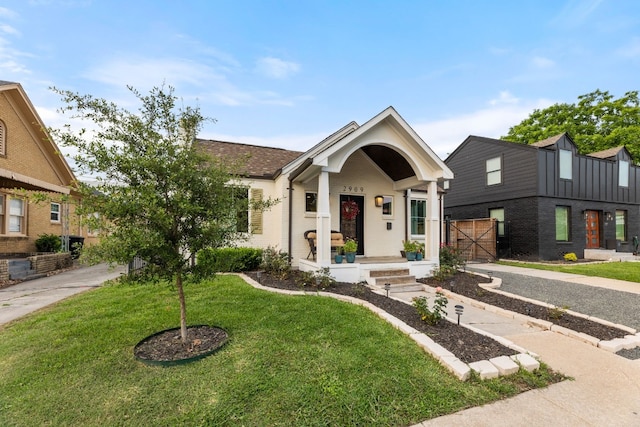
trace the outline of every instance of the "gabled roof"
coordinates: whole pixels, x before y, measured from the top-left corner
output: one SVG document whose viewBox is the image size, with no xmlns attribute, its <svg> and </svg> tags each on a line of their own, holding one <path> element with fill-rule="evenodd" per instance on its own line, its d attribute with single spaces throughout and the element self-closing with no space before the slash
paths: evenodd
<svg viewBox="0 0 640 427">
<path fill-rule="evenodd" d="M 627 151 L 628 154 L 628 152 L 624 146 L 617 146 L 619 147 L 615 147 L 604 150 L 598 152 L 588 153 L 587 156 L 603 159 L 607 159 L 616 157 L 621 151 Z"/>
<path fill-rule="evenodd" d="M 536 147 L 542 148 L 550 146 L 555 144 L 556 143 L 565 136 L 569 135 L 565 132 L 545 139 L 531 144 L 529 145 Z"/>
<path fill-rule="evenodd" d="M 45 125 L 22 87 L 19 83 L 0 80 L 0 93 L 5 94 L 9 100 L 13 103 L 25 117 L 25 122 L 34 136 L 34 142 L 39 145 L 53 171 L 65 186 L 43 181 L 8 169 L 0 169 L 0 176 L 7 179 L 6 185 L 13 185 L 35 190 L 48 190 L 67 194 L 71 191 L 66 187 L 77 179 L 59 149 L 49 134 Z"/>
<path fill-rule="evenodd" d="M 231 159 L 246 158 L 246 169 L 241 172 L 252 178 L 273 178 L 284 166 L 297 158 L 304 153 L 278 148 L 268 147 L 215 140 L 211 140 L 197 139 L 197 143 L 205 152 L 213 157 Z"/>
</svg>

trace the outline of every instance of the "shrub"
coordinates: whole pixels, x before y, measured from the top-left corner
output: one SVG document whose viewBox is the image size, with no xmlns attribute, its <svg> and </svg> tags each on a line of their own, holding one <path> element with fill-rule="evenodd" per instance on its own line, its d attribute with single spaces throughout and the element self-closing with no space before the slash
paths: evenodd
<svg viewBox="0 0 640 427">
<path fill-rule="evenodd" d="M 262 261 L 259 267 L 266 272 L 273 275 L 278 278 L 283 279 L 288 277 L 291 270 L 291 266 L 289 262 L 289 256 L 286 252 L 280 251 L 273 247 L 270 246 L 262 252 Z"/>
<path fill-rule="evenodd" d="M 239 272 L 255 270 L 259 268 L 262 258 L 262 249 L 241 247 L 233 248 L 210 248 L 199 251 L 197 255 L 197 271 L 204 276 L 212 275 L 218 272 Z"/>
<path fill-rule="evenodd" d="M 316 288 L 316 290 L 323 290 L 335 284 L 336 280 L 330 275 L 330 269 L 327 267 L 325 267 L 313 272 L 311 271 L 301 272 L 299 277 L 297 281 L 297 285 L 302 288 L 310 286 Z"/>
<path fill-rule="evenodd" d="M 462 253 L 459 249 L 449 245 L 441 245 L 439 256 L 440 267 L 437 273 L 438 277 L 442 279 L 454 274 L 461 267 L 465 265 L 466 261 L 462 255 Z"/>
<path fill-rule="evenodd" d="M 576 262 L 578 258 L 577 257 L 575 253 L 566 253 L 564 256 L 564 260 L 567 261 Z"/>
<path fill-rule="evenodd" d="M 36 247 L 38 252 L 59 252 L 62 248 L 62 244 L 61 237 L 54 234 L 42 234 L 38 236 L 35 242 Z"/>
<path fill-rule="evenodd" d="M 436 325 L 447 313 L 445 309 L 448 303 L 448 300 L 442 291 L 442 288 L 438 287 L 436 290 L 436 295 L 432 309 L 429 308 L 427 297 L 423 296 L 413 298 L 413 304 L 422 320 L 431 325 Z"/>
</svg>

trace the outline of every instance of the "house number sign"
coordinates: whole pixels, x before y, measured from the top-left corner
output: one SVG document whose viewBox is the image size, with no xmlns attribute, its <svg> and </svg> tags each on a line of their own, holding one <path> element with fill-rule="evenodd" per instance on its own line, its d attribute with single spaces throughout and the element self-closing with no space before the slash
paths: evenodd
<svg viewBox="0 0 640 427">
<path fill-rule="evenodd" d="M 342 191 L 345 192 L 349 191 L 350 192 L 359 192 L 363 193 L 364 191 L 364 187 L 352 186 L 350 186 L 344 185 Z"/>
</svg>

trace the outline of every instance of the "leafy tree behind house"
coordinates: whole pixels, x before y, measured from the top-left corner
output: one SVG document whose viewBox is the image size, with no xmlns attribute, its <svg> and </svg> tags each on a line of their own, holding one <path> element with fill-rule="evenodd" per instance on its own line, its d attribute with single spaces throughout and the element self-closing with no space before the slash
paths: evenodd
<svg viewBox="0 0 640 427">
<path fill-rule="evenodd" d="M 83 198 L 79 211 L 90 229 L 101 231 L 99 243 L 86 249 L 82 257 L 92 262 L 129 263 L 136 255 L 155 265 L 162 274 L 175 282 L 181 309 L 180 319 L 182 340 L 187 341 L 186 309 L 183 280 L 191 268 L 189 257 L 204 248 L 226 246 L 247 236 L 237 230 L 238 213 L 250 209 L 261 210 L 273 204 L 273 200 L 253 201 L 238 196 L 247 193 L 235 172 L 239 165 L 205 156 L 196 146 L 195 138 L 205 119 L 197 108 L 177 106 L 173 88 L 154 88 L 146 96 L 129 87 L 141 105 L 136 115 L 106 100 L 54 88 L 66 105 L 60 112 L 71 114 L 71 118 L 91 122 L 95 129 L 74 131 L 70 125 L 51 133 L 59 138 L 64 146 L 72 147 L 77 153 L 74 160 L 82 173 L 97 177 L 98 185 L 90 186 L 81 182 L 75 183 Z"/>
<path fill-rule="evenodd" d="M 640 100 L 638 96 L 638 91 L 629 91 L 623 96 L 617 99 L 607 91 L 598 90 L 578 97 L 578 101 L 572 104 L 562 103 L 553 105 L 547 108 L 534 110 L 529 117 L 518 124 L 510 128 L 509 132 L 503 139 L 515 142 L 530 144 L 564 132 L 568 132 L 578 147 L 581 153 L 590 153 L 624 145 L 636 160 L 640 162 Z"/>
</svg>

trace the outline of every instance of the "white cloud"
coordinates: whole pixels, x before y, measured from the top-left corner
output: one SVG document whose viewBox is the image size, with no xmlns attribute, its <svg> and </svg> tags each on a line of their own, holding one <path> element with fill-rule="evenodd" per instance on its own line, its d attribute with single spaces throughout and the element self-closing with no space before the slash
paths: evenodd
<svg viewBox="0 0 640 427">
<path fill-rule="evenodd" d="M 299 64 L 282 60 L 274 57 L 264 57 L 257 60 L 257 71 L 270 78 L 281 79 L 287 78 L 299 72 L 300 68 L 301 68 Z"/>
<path fill-rule="evenodd" d="M 0 32 L 2 32 L 6 34 L 16 35 L 20 35 L 20 33 L 18 30 L 11 26 L 6 24 L 0 24 Z"/>
<path fill-rule="evenodd" d="M 0 17 L 2 17 L 12 19 L 16 19 L 18 16 L 18 14 L 13 11 L 9 9 L 4 7 L 0 7 Z"/>
<path fill-rule="evenodd" d="M 443 119 L 412 124 L 412 126 L 431 148 L 443 159 L 455 150 L 469 135 L 473 135 L 494 138 L 499 138 L 508 133 L 509 128 L 519 123 L 530 115 L 534 109 L 545 108 L 555 102 L 547 99 L 531 100 L 523 102 L 516 98 L 508 92 L 501 92 L 498 100 L 489 100 L 489 107 Z"/>
<path fill-rule="evenodd" d="M 532 64 L 537 68 L 545 69 L 554 67 L 556 63 L 552 60 L 544 57 L 536 56 L 531 59 Z"/>
</svg>

